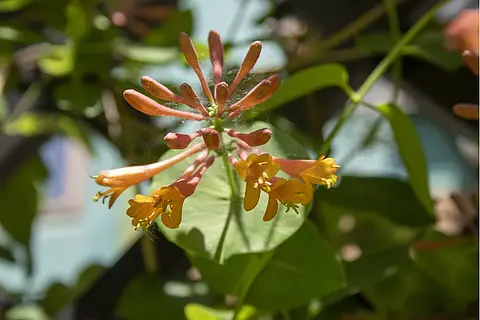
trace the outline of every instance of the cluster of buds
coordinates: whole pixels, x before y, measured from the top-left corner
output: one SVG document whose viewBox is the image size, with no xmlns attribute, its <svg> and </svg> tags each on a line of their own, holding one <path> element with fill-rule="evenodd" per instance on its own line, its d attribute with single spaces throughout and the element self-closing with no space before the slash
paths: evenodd
<svg viewBox="0 0 480 320">
<path fill-rule="evenodd" d="M 150 94 L 160 100 L 183 104 L 193 108 L 192 112 L 173 109 L 163 105 L 135 90 L 125 90 L 124 99 L 134 108 L 146 114 L 154 116 L 170 116 L 207 123 L 206 127 L 190 134 L 169 132 L 164 138 L 166 145 L 172 149 L 183 149 L 185 150 L 168 159 L 153 164 L 101 171 L 97 176 L 93 177 L 98 184 L 110 189 L 96 194 L 94 201 L 109 199 L 110 208 L 120 194 L 129 187 L 144 181 L 191 156 L 197 155 L 194 161 L 180 177 L 171 184 L 154 191 L 149 196 L 139 195 L 130 200 L 127 215 L 131 217 L 135 228 L 148 228 L 159 216 L 164 225 L 170 228 L 178 228 L 182 219 L 182 207 L 186 198 L 193 194 L 201 179 L 217 157 L 222 157 L 226 163 L 232 165 L 239 177 L 246 182 L 244 209 L 249 211 L 256 207 L 262 192 L 267 193 L 269 198 L 263 221 L 269 221 L 277 214 L 279 203 L 296 211 L 298 207 L 311 201 L 313 196 L 312 184 L 333 186 L 338 179 L 335 173 L 339 167 L 333 159 L 321 157 L 317 160 L 293 160 L 278 158 L 261 151 L 261 146 L 267 143 L 272 135 L 272 131 L 266 128 L 247 133 L 241 133 L 225 126 L 245 111 L 267 100 L 279 87 L 281 80 L 278 75 L 274 75 L 260 82 L 243 97 L 234 101 L 233 95 L 244 77 L 252 70 L 260 55 L 262 44 L 258 41 L 251 44 L 238 72 L 230 85 L 222 81 L 223 63 L 223 47 L 218 33 L 211 31 L 208 39 L 211 62 L 213 67 L 214 85 L 212 93 L 199 63 L 198 56 L 191 40 L 186 34 L 181 33 L 179 38 L 180 46 L 188 64 L 192 67 L 199 80 L 208 104 L 204 104 L 192 87 L 184 82 L 180 87 L 179 94 L 173 92 L 163 85 L 148 77 L 141 77 L 142 87 Z M 291 177 L 289 180 L 275 176 L 280 169 Z M 190 147 L 191 142 L 197 138 L 203 140 Z"/>
</svg>

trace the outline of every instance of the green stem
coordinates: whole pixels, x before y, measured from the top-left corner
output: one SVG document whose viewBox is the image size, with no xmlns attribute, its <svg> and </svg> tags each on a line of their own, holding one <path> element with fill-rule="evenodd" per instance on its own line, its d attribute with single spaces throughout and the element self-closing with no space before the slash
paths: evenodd
<svg viewBox="0 0 480 320">
<path fill-rule="evenodd" d="M 381 62 L 377 66 L 368 77 L 356 93 L 350 97 L 351 101 L 347 106 L 329 135 L 326 139 L 321 151 L 322 155 L 328 152 L 330 148 L 330 144 L 346 121 L 356 109 L 357 107 L 362 101 L 372 86 L 387 70 L 390 66 L 397 58 L 401 54 L 404 47 L 415 38 L 431 19 L 433 19 L 436 13 L 444 3 L 448 2 L 450 0 L 442 0 L 435 5 L 411 28 L 404 35 Z"/>
<path fill-rule="evenodd" d="M 234 180 L 233 174 L 232 170 L 231 165 L 228 159 L 228 156 L 225 152 L 222 156 L 227 175 L 228 182 L 231 190 L 231 196 L 232 200 L 238 198 L 238 194 L 235 181 Z"/>
<path fill-rule="evenodd" d="M 224 226 L 214 255 L 214 259 L 219 262 L 223 262 L 223 249 L 226 237 L 230 223 L 231 223 L 232 217 L 237 209 L 239 200 L 239 194 L 238 194 L 236 182 L 234 178 L 230 162 L 229 161 L 227 152 L 224 150 L 221 156 L 223 161 L 227 176 L 228 183 L 230 187 L 231 191 L 231 206 L 230 206 L 226 221 Z M 221 141 L 221 145 L 225 147 L 225 142 L 223 138 L 223 132 L 220 133 Z"/>
<path fill-rule="evenodd" d="M 259 274 L 264 270 L 268 263 L 274 256 L 274 251 L 270 251 L 265 253 L 258 256 L 253 256 L 246 269 L 242 277 L 241 281 L 238 282 L 241 284 L 240 292 L 239 292 L 234 314 L 232 320 L 236 320 L 242 308 L 245 299 L 252 285 Z"/>
<path fill-rule="evenodd" d="M 398 16 L 395 4 L 393 0 L 383 0 L 383 6 L 385 7 L 389 21 L 389 27 L 392 39 L 396 42 L 400 40 L 401 36 L 400 24 L 399 23 Z M 392 68 L 393 80 L 395 84 L 394 93 L 392 98 L 392 102 L 395 103 L 397 102 L 402 76 L 402 58 L 400 54 L 393 64 Z"/>
</svg>

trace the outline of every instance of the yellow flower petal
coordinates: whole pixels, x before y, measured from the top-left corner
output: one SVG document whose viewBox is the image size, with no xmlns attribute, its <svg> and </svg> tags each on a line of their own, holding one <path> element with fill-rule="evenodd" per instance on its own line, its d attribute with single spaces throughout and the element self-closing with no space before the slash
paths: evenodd
<svg viewBox="0 0 480 320">
<path fill-rule="evenodd" d="M 244 203 L 244 207 L 245 211 L 250 211 L 255 208 L 259 201 L 260 195 L 260 188 L 254 188 L 253 183 L 249 182 L 247 182 L 245 192 Z"/>
<path fill-rule="evenodd" d="M 269 197 L 268 204 L 266 210 L 264 214 L 263 219 L 265 222 L 269 221 L 274 218 L 278 211 L 278 202 L 276 197 L 274 194 L 270 194 Z"/>
</svg>

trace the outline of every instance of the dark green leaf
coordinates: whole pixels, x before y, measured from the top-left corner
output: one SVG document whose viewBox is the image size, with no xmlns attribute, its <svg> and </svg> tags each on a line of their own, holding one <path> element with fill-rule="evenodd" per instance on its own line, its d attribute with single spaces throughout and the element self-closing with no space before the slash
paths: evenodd
<svg viewBox="0 0 480 320">
<path fill-rule="evenodd" d="M 77 281 L 75 291 L 76 291 L 76 295 L 82 294 L 97 280 L 100 275 L 104 272 L 105 268 L 99 265 L 91 265 L 82 271 Z"/>
<path fill-rule="evenodd" d="M 68 110 L 82 111 L 88 108 L 92 108 L 99 102 L 101 95 L 101 88 L 96 85 L 82 85 L 76 86 L 72 84 L 65 84 L 55 88 L 54 95 L 56 101 L 61 109 Z"/>
<path fill-rule="evenodd" d="M 73 300 L 74 294 L 73 289 L 61 283 L 55 283 L 50 286 L 41 302 L 42 307 L 44 308 L 45 312 L 51 316 L 55 316 L 57 312 L 58 312 L 65 306 Z"/>
<path fill-rule="evenodd" d="M 38 156 L 32 158 L 15 172 L 14 172 L 10 178 L 0 189 L 0 223 L 10 236 L 28 249 L 30 245 L 30 239 L 32 223 L 37 212 L 38 196 L 36 185 L 46 178 L 46 170 L 42 162 Z"/>
<path fill-rule="evenodd" d="M 174 230 L 164 227 L 160 220 L 157 224 L 168 239 L 183 248 L 221 262 L 234 254 L 260 252 L 268 251 L 276 247 L 298 230 L 304 221 L 305 212 L 301 209 L 299 216 L 293 212 L 287 212 L 281 205 L 277 216 L 271 221 L 265 224 L 263 217 L 267 202 L 267 196 L 263 194 L 257 207 L 248 213 L 243 210 L 243 200 L 232 200 L 226 172 L 222 159 L 218 158 L 202 179 L 194 194 L 186 199 L 183 209 L 183 216 L 182 223 L 179 228 Z M 304 149 L 291 138 L 272 127 L 273 137 L 261 150 L 285 158 L 293 155 L 300 155 L 304 153 Z M 171 184 L 181 175 L 193 159 L 193 157 L 154 177 L 152 190 Z M 251 131 L 270 126 L 264 123 L 257 123 L 244 131 Z M 242 197 L 246 184 L 237 177 L 237 187 Z M 168 151 L 161 159 L 169 158 L 176 152 Z M 232 212 L 231 219 L 227 219 L 230 210 Z"/>
<path fill-rule="evenodd" d="M 411 120 L 398 106 L 392 105 L 381 105 L 376 108 L 388 119 L 392 128 L 395 139 L 406 170 L 409 176 L 410 183 L 418 199 L 428 213 L 433 214 L 433 203 L 430 196 L 428 174 L 426 157 L 423 149 L 419 135 Z"/>
<path fill-rule="evenodd" d="M 15 262 L 15 259 L 10 249 L 6 247 L 2 246 L 0 246 L 0 259 L 5 260 L 9 262 Z"/>
<path fill-rule="evenodd" d="M 283 81 L 275 94 L 267 101 L 254 108 L 254 110 L 246 115 L 247 118 L 253 118 L 260 113 L 279 107 L 287 103 L 313 92 L 326 87 L 339 87 L 348 93 L 351 92 L 348 81 L 348 74 L 345 68 L 339 64 L 327 64 L 313 67 L 299 71 L 291 75 Z"/>
<path fill-rule="evenodd" d="M 475 301 L 478 297 L 478 249 L 475 244 L 475 240 L 462 237 L 450 237 L 437 232 L 429 232 L 419 241 L 413 254 L 414 260 L 418 267 L 420 269 L 437 281 L 440 286 L 444 287 L 454 296 L 458 299 L 463 299 L 466 301 Z"/>
<path fill-rule="evenodd" d="M 271 259 L 253 282 L 247 293 L 246 302 L 258 308 L 274 311 L 301 306 L 309 302 L 314 298 L 324 296 L 343 288 L 346 284 L 341 264 L 337 257 L 335 252 L 319 233 L 313 224 L 305 222 L 301 229 L 277 248 Z M 191 259 L 193 263 L 199 270 L 202 276 L 213 289 L 223 293 L 238 294 L 245 283 L 244 279 L 248 274 L 250 265 L 260 258 L 261 254 L 236 255 L 227 260 L 225 265 L 220 265 L 210 260 L 205 259 L 198 255 L 192 254 Z"/>
<path fill-rule="evenodd" d="M 67 35 L 75 39 L 79 38 L 86 32 L 88 25 L 89 21 L 87 21 L 87 17 L 86 13 L 79 0 L 71 0 L 66 7 L 65 11 L 65 15 L 68 21 L 65 32 Z"/>
<path fill-rule="evenodd" d="M 426 226 L 434 221 L 433 217 L 427 212 L 418 200 L 409 184 L 399 180 L 390 178 L 364 177 L 342 176 L 340 182 L 334 189 L 326 190 L 320 194 L 322 204 L 328 205 L 328 210 L 334 210 L 335 212 L 349 214 L 371 213 L 386 217 L 392 221 L 407 226 Z"/>
<path fill-rule="evenodd" d="M 234 312 L 233 310 L 225 310 L 215 309 L 198 304 L 192 303 L 185 306 L 185 316 L 187 320 L 229 320 L 233 318 Z M 248 306 L 244 306 L 237 315 L 236 319 L 240 320 L 244 320 L 253 319 L 257 311 L 253 308 Z"/>
<path fill-rule="evenodd" d="M 161 46 L 169 46 L 174 47 L 178 46 L 178 37 L 180 32 L 184 32 L 191 35 L 193 30 L 193 13 L 189 10 L 184 11 L 178 11 L 171 15 L 168 20 L 163 23 L 162 26 L 151 32 L 148 35 L 145 39 L 145 43 L 148 45 Z"/>
<path fill-rule="evenodd" d="M 154 275 L 141 273 L 132 281 L 123 293 L 120 299 L 116 313 L 123 318 L 129 320 L 158 319 L 160 312 L 162 319 L 185 319 L 184 313 L 184 309 L 187 303 L 197 301 L 203 297 L 199 296 L 180 297 L 169 295 L 165 292 L 165 283 L 159 277 Z"/>
</svg>

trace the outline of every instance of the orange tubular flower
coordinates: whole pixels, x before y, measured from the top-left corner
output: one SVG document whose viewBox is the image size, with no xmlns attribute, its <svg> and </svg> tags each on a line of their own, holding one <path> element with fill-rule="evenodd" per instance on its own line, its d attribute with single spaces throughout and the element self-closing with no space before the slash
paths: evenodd
<svg viewBox="0 0 480 320">
<path fill-rule="evenodd" d="M 298 213 L 297 211 L 298 207 L 297 204 L 302 204 L 305 200 L 305 184 L 300 181 L 296 179 L 292 179 L 288 180 L 281 178 L 276 178 L 272 180 L 273 184 L 269 193 L 268 205 L 263 218 L 264 221 L 269 221 L 274 218 L 278 210 L 278 201 L 279 201 L 288 208 L 287 211 L 291 208 Z"/>
<path fill-rule="evenodd" d="M 246 160 L 237 160 L 234 166 L 236 172 L 246 183 L 244 202 L 244 209 L 247 211 L 251 211 L 258 203 L 260 195 L 260 190 L 264 190 L 266 192 L 270 192 L 271 188 L 271 183 L 269 180 L 274 177 L 279 170 L 279 165 L 274 163 L 273 162 L 273 157 L 269 154 L 264 154 L 258 155 L 253 153 L 248 156 Z"/>
<path fill-rule="evenodd" d="M 185 199 L 193 194 L 201 179 L 207 170 L 212 164 L 215 158 L 212 156 L 199 165 L 194 174 L 192 171 L 187 172 L 169 186 L 160 188 L 154 191 L 151 196 L 146 196 L 138 194 L 134 199 L 129 200 L 129 207 L 126 214 L 132 218 L 132 224 L 137 230 L 140 228 L 148 228 L 159 215 L 162 222 L 166 227 L 173 229 L 178 228 L 182 219 L 182 210 Z"/>
<path fill-rule="evenodd" d="M 447 39 L 447 44 L 449 48 L 458 52 L 461 53 L 464 60 L 467 65 L 475 75 L 479 76 L 479 13 L 478 9 L 468 9 L 463 11 L 445 27 L 444 33 Z M 454 106 L 453 111 L 457 115 L 470 120 L 478 120 L 479 116 L 479 105 L 461 103 Z"/>
<path fill-rule="evenodd" d="M 303 204 L 305 204 L 311 201 L 313 197 L 313 189 L 312 184 L 325 185 L 330 188 L 337 182 L 338 178 L 335 174 L 340 166 L 335 161 L 333 158 L 326 158 L 323 156 L 316 160 L 293 160 L 278 158 L 274 158 L 273 162 L 279 165 L 281 170 L 293 177 L 303 180 L 305 183 L 305 198 Z"/>
<path fill-rule="evenodd" d="M 109 207 L 110 209 L 121 193 L 129 187 L 147 180 L 159 173 L 169 168 L 190 156 L 206 148 L 203 143 L 200 143 L 171 158 L 158 162 L 146 165 L 142 165 L 109 170 L 101 170 L 98 175 L 93 177 L 98 185 L 110 188 L 106 191 L 97 193 L 94 198 L 94 201 L 98 201 L 101 197 L 104 200 L 109 197 Z"/>
</svg>

